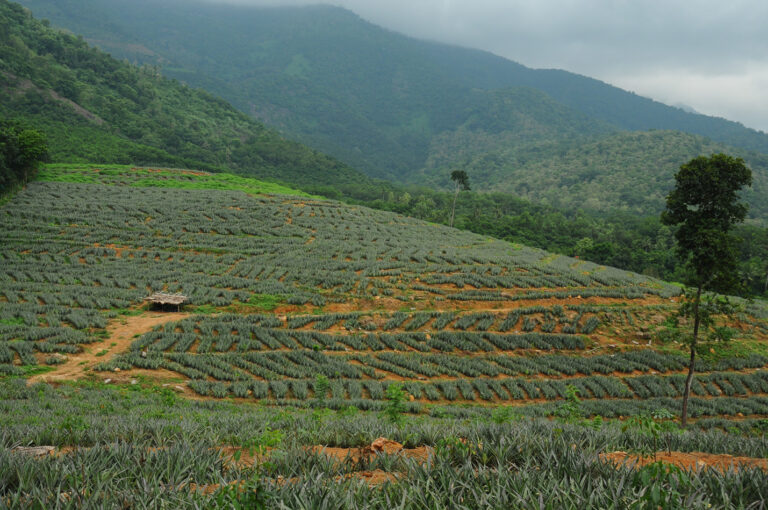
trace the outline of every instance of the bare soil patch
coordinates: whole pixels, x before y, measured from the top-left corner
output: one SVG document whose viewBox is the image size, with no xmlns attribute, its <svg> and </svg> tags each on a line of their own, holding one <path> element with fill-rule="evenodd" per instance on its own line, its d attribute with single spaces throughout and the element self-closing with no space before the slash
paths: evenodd
<svg viewBox="0 0 768 510">
<path fill-rule="evenodd" d="M 421 463 L 427 463 L 434 453 L 433 449 L 427 446 L 423 446 L 415 448 L 404 448 L 402 444 L 386 438 L 380 437 L 372 442 L 370 445 L 358 448 L 344 448 L 328 447 L 320 445 L 311 447 L 311 451 L 323 454 L 337 461 L 345 461 L 358 462 L 361 460 L 372 460 L 378 455 L 382 454 L 387 455 L 397 455 L 416 460 Z"/>
<path fill-rule="evenodd" d="M 139 315 L 114 318 L 107 326 L 106 330 L 109 334 L 106 339 L 86 345 L 81 353 L 69 355 L 64 363 L 56 366 L 55 370 L 29 378 L 28 383 L 41 382 L 54 382 L 64 380 L 80 379 L 89 373 L 86 369 L 98 363 L 108 361 L 117 354 L 127 351 L 135 336 L 151 331 L 155 326 L 184 319 L 192 315 L 185 312 L 172 313 L 158 312 L 146 312 Z M 172 375 L 178 377 L 177 373 Z"/>
<path fill-rule="evenodd" d="M 625 464 L 632 467 L 641 467 L 651 463 L 659 461 L 676 466 L 685 470 L 692 470 L 697 471 L 705 469 L 715 469 L 723 473 L 730 469 L 737 470 L 741 468 L 759 468 L 768 472 L 768 459 L 734 456 L 726 454 L 713 454 L 701 452 L 680 452 L 674 451 L 670 453 L 664 451 L 656 453 L 656 457 L 633 454 L 621 451 L 605 453 L 599 455 L 600 459 L 619 465 Z"/>
</svg>

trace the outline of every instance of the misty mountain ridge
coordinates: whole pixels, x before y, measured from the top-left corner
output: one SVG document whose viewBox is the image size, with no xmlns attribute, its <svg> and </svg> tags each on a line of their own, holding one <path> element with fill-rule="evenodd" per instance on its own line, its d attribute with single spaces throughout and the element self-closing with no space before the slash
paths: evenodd
<svg viewBox="0 0 768 510">
<path fill-rule="evenodd" d="M 602 197 L 596 210 L 622 208 L 644 213 L 657 213 L 658 199 L 644 207 L 641 194 L 626 200 L 603 190 L 600 184 L 621 179 L 632 183 L 645 179 L 645 168 L 658 167 L 663 175 L 651 195 L 662 197 L 677 166 L 711 146 L 745 157 L 759 175 L 754 192 L 762 196 L 765 171 L 760 153 L 768 154 L 768 135 L 728 120 L 686 112 L 588 77 L 556 69 L 531 69 L 488 52 L 411 38 L 369 23 L 350 11 L 332 6 L 268 7 L 222 6 L 196 2 L 138 0 L 128 3 L 115 0 L 22 0 L 35 14 L 84 37 L 115 55 L 140 63 L 158 65 L 164 74 L 223 97 L 240 110 L 293 138 L 334 156 L 372 176 L 445 188 L 452 167 L 470 167 L 476 189 L 512 191 L 526 197 L 561 196 L 575 190 L 561 184 L 590 173 L 590 192 Z M 637 145 L 622 146 L 621 132 L 658 130 L 651 139 L 664 139 L 660 146 L 672 148 L 676 153 L 651 156 L 637 152 Z M 528 170 L 544 167 L 569 175 L 556 178 L 561 187 L 522 192 L 548 184 Z M 612 153 L 598 159 L 581 152 L 597 145 Z M 680 132 L 706 137 L 699 143 L 680 143 Z M 501 162 L 480 168 L 487 159 Z"/>
</svg>

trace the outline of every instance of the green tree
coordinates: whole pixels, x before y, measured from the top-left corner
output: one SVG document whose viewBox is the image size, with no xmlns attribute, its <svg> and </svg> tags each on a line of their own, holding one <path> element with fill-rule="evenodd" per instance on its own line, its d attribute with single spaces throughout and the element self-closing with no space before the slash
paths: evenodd
<svg viewBox="0 0 768 510">
<path fill-rule="evenodd" d="M 451 179 L 454 183 L 455 187 L 453 204 L 451 213 L 450 226 L 453 227 L 456 204 L 457 198 L 460 191 L 465 190 L 470 190 L 469 178 L 466 172 L 462 170 L 454 170 L 451 174 Z"/>
<path fill-rule="evenodd" d="M 327 376 L 321 374 L 317 374 L 315 379 L 314 388 L 314 395 L 319 407 L 323 407 L 325 404 L 325 399 L 330 389 L 330 382 Z"/>
<path fill-rule="evenodd" d="M 0 126 L 0 195 L 18 184 L 24 185 L 33 177 L 40 163 L 47 160 L 48 156 L 47 145 L 44 135 L 36 130 L 27 128 L 14 121 L 1 121 Z"/>
<path fill-rule="evenodd" d="M 386 403 L 383 410 L 384 414 L 390 422 L 397 425 L 401 425 L 404 420 L 403 414 L 406 410 L 406 406 L 407 394 L 401 383 L 391 382 L 386 389 Z"/>
<path fill-rule="evenodd" d="M 751 170 L 746 167 L 743 160 L 723 154 L 715 154 L 709 157 L 700 156 L 682 165 L 675 177 L 676 185 L 666 198 L 666 208 L 661 217 L 663 224 L 678 227 L 675 233 L 677 257 L 687 266 L 686 284 L 695 289 L 695 293 L 688 293 L 681 308 L 681 314 L 693 317 L 693 331 L 687 342 L 690 349 L 690 363 L 684 391 L 681 419 L 682 426 L 686 427 L 689 396 L 694 370 L 696 348 L 703 316 L 708 323 L 716 310 L 703 310 L 701 304 L 703 291 L 729 292 L 739 285 L 737 253 L 738 239 L 730 233 L 731 228 L 744 220 L 748 207 L 739 200 L 738 190 L 752 183 Z"/>
</svg>

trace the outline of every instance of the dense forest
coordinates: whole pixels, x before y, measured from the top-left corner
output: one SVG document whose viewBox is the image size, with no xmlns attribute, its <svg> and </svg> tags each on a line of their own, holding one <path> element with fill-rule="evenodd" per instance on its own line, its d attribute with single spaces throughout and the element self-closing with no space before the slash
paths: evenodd
<svg viewBox="0 0 768 510">
<path fill-rule="evenodd" d="M 504 148 L 486 152 L 483 148 L 489 145 L 485 140 L 494 136 L 465 130 L 440 137 L 435 152 L 443 152 L 442 146 L 461 147 L 466 156 L 456 164 L 437 159 L 425 170 L 412 177 L 412 181 L 440 189 L 448 188 L 445 176 L 454 167 L 463 168 L 473 176 L 477 190 L 507 192 L 526 199 L 568 210 L 584 209 L 599 213 L 623 211 L 640 215 L 658 214 L 663 208 L 666 195 L 672 187 L 675 170 L 682 164 L 697 156 L 723 152 L 742 156 L 753 170 L 754 180 L 752 187 L 743 191 L 742 196 L 750 206 L 750 217 L 764 223 L 768 217 L 768 155 L 738 150 L 696 135 L 673 131 L 620 132 L 593 141 L 576 140 L 530 144 L 510 142 L 501 144 Z"/>
<path fill-rule="evenodd" d="M 66 34 L 37 21 L 21 6 L 3 0 L 0 4 L 0 113 L 5 118 L 14 117 L 40 130 L 47 136 L 51 158 L 56 161 L 145 164 L 249 172 L 261 177 L 278 177 L 310 186 L 365 181 L 365 177 L 337 160 L 284 138 L 273 130 L 239 112 L 223 100 L 160 75 L 157 69 L 148 66 L 138 67 L 116 60 L 87 44 L 82 38 Z"/>
</svg>

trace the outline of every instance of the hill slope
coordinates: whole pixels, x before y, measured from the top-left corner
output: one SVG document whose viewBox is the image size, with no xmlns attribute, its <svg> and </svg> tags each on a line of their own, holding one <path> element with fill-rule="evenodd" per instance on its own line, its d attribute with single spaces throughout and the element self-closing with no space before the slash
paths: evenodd
<svg viewBox="0 0 768 510">
<path fill-rule="evenodd" d="M 120 56 L 161 67 L 163 73 L 219 94 L 247 113 L 374 176 L 446 189 L 451 169 L 460 166 L 468 169 L 477 190 L 506 192 L 564 207 L 585 207 L 601 213 L 614 208 L 641 214 L 657 214 L 679 164 L 699 155 L 721 150 L 744 157 L 756 172 L 754 189 L 746 194 L 753 218 L 765 219 L 768 200 L 768 163 L 760 151 L 768 153 L 768 136 L 732 122 L 690 113 L 657 103 L 588 78 L 556 70 L 534 70 L 484 52 L 416 40 L 377 27 L 344 10 L 330 7 L 276 8 L 235 7 L 173 0 L 160 4 L 146 0 L 119 2 L 115 0 L 24 0 L 36 13 L 87 37 L 92 42 Z M 621 135 L 622 130 L 665 129 L 651 134 Z M 706 136 L 718 142 L 689 137 L 680 131 Z"/>
<path fill-rule="evenodd" d="M 768 217 L 768 156 L 756 153 L 745 153 L 705 138 L 676 131 L 621 132 L 590 141 L 553 142 L 542 144 L 497 143 L 499 138 L 489 134 L 463 130 L 439 136 L 433 143 L 436 152 L 442 152 L 442 146 L 460 147 L 464 157 L 450 163 L 438 158 L 431 159 L 426 168 L 410 177 L 412 182 L 444 188 L 449 165 L 458 165 L 466 170 L 480 191 L 495 191 L 514 194 L 531 201 L 550 205 L 563 210 L 581 209 L 604 213 L 617 209 L 643 216 L 657 215 L 665 208 L 665 197 L 674 185 L 674 173 L 682 164 L 699 155 L 723 152 L 743 156 L 753 171 L 753 185 L 742 192 L 742 197 L 750 204 L 749 217 L 764 220 Z"/>
<path fill-rule="evenodd" d="M 280 405 L 318 405 L 380 409 L 387 385 L 400 380 L 414 397 L 410 409 L 417 412 L 432 403 L 531 404 L 518 409 L 526 414 L 551 415 L 571 384 L 579 390 L 587 413 L 614 417 L 656 407 L 677 408 L 686 358 L 662 341 L 680 329 L 671 320 L 679 288 L 650 278 L 387 213 L 306 197 L 257 194 L 260 184 L 244 179 L 226 189 L 215 189 L 209 176 L 187 171 L 154 171 L 126 168 L 52 168 L 0 209 L 0 300 L 0 372 L 18 374 L 47 362 L 53 369 L 35 379 L 80 378 L 93 371 L 121 377 L 183 378 L 174 384 L 203 396 L 253 398 Z M 765 342 L 768 328 L 762 319 L 746 315 L 733 324 L 741 338 L 734 349 L 717 344 L 714 356 L 701 360 L 696 382 L 693 408 L 698 415 L 768 414 L 766 371 Z M 190 300 L 186 313 L 162 317 L 141 305 L 146 294 L 160 290 L 184 293 Z M 329 377 L 332 400 L 317 394 L 316 375 Z"/>
<path fill-rule="evenodd" d="M 369 182 L 367 178 L 336 160 L 285 138 L 210 94 L 162 77 L 152 68 L 131 66 L 87 45 L 83 40 L 52 29 L 34 19 L 17 4 L 0 0 L 0 54 L 0 113 L 7 117 L 20 117 L 44 131 L 48 135 L 53 161 L 82 161 L 108 163 L 140 163 L 229 170 L 311 186 Z"/>
</svg>

